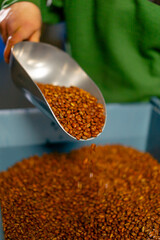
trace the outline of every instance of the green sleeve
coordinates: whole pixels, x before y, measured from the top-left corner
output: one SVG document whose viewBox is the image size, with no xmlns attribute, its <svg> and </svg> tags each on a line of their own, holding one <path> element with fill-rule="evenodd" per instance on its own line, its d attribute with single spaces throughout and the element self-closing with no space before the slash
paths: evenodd
<svg viewBox="0 0 160 240">
<path fill-rule="evenodd" d="M 52 0 L 52 4 L 51 2 L 50 6 L 47 6 L 47 1 L 45 0 L 0 0 L 0 7 L 1 9 L 6 8 L 13 4 L 17 2 L 21 2 L 25 1 L 34 3 L 36 5 L 40 8 L 43 22 L 51 24 L 60 22 L 63 18 L 62 10 L 63 2 L 62 0 Z"/>
<path fill-rule="evenodd" d="M 0 0 L 1 6 L 1 8 L 6 8 L 10 6 L 12 4 L 16 3 L 17 2 L 21 2 L 26 0 Z M 31 2 L 35 4 L 40 8 L 41 8 L 41 1 L 39 0 L 29 0 L 29 2 Z"/>
<path fill-rule="evenodd" d="M 63 5 L 63 0 L 52 0 L 53 5 L 57 7 L 62 7 Z"/>
</svg>

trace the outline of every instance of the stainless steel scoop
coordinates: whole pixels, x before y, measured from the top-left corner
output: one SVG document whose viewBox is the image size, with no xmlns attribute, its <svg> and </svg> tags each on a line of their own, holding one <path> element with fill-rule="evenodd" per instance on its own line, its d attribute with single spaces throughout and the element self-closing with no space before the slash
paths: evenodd
<svg viewBox="0 0 160 240">
<path fill-rule="evenodd" d="M 22 90 L 25 96 L 31 103 L 37 107 L 44 113 L 52 120 L 56 122 L 63 130 L 67 135 L 74 139 L 76 139 L 65 131 L 57 119 L 54 113 L 50 107 L 44 96 L 36 84 L 36 82 L 55 85 L 68 87 L 72 86 L 76 86 L 83 89 L 87 91 L 97 98 L 99 103 L 103 104 L 105 111 L 105 117 L 106 115 L 106 108 L 104 99 L 99 89 L 96 85 L 90 78 L 82 69 L 68 54 L 61 50 L 48 44 L 31 42 L 24 41 L 17 44 L 11 49 L 10 66 L 12 79 L 16 86 Z M 105 123 L 103 128 L 104 130 Z"/>
</svg>

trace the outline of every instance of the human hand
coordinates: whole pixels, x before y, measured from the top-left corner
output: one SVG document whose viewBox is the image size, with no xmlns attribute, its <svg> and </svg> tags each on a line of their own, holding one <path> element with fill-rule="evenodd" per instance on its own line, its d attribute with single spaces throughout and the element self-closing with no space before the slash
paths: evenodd
<svg viewBox="0 0 160 240">
<path fill-rule="evenodd" d="M 25 40 L 37 42 L 39 41 L 41 32 L 41 27 L 42 23 L 40 10 L 35 4 L 28 2 L 17 2 L 19 3 L 15 3 L 9 7 L 1 10 L 0 13 L 0 32 L 2 36 L 2 38 L 5 44 L 6 44 L 4 52 L 4 58 L 7 63 L 9 63 L 9 59 L 11 48 L 12 46 L 21 41 Z"/>
</svg>

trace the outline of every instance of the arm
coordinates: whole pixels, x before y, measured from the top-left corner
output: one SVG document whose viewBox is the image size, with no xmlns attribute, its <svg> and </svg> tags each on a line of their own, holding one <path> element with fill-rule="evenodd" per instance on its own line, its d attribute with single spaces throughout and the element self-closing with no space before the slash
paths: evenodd
<svg viewBox="0 0 160 240">
<path fill-rule="evenodd" d="M 62 19 L 60 14 L 59 9 L 63 7 L 63 0 L 56 1 L 49 6 L 46 3 L 48 2 L 45 0 L 0 0 L 0 6 L 2 9 L 0 12 L 0 32 L 4 41 L 6 45 L 4 53 L 5 61 L 9 63 L 9 58 L 11 47 L 15 44 L 19 42 L 24 40 L 35 41 L 39 41 L 40 38 L 42 21 L 46 23 L 53 24 L 60 22 Z"/>
<path fill-rule="evenodd" d="M 4 53 L 4 57 L 6 62 L 8 63 L 9 62 L 9 58 L 11 47 L 15 44 L 19 42 L 24 40 L 35 41 L 39 41 L 41 32 L 41 26 L 42 22 L 41 17 L 41 13 L 39 7 L 34 4 L 30 2 L 29 2 L 21 1 L 23 2 L 19 2 L 12 4 L 12 5 L 5 8 L 0 11 L 0 32 L 4 41 L 6 45 Z"/>
</svg>

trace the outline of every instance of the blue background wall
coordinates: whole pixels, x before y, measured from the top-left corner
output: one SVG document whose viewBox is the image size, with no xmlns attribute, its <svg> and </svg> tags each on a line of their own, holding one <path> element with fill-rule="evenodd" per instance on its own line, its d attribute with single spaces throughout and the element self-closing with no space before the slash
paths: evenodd
<svg viewBox="0 0 160 240">
<path fill-rule="evenodd" d="M 0 60 L 4 58 L 3 57 L 4 46 L 1 36 L 0 37 Z"/>
</svg>

